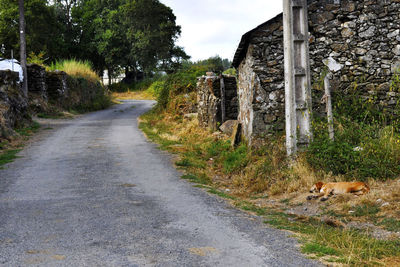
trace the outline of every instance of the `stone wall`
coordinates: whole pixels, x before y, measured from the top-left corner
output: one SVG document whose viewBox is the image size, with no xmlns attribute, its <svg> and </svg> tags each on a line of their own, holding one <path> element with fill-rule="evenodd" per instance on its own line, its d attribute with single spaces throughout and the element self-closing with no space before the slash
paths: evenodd
<svg viewBox="0 0 400 267">
<path fill-rule="evenodd" d="M 65 72 L 61 71 L 52 71 L 46 73 L 47 95 L 48 93 L 49 100 L 55 104 L 62 106 L 63 106 L 64 102 L 67 97 L 68 92 L 67 79 L 67 75 Z"/>
<path fill-rule="evenodd" d="M 352 86 L 353 82 L 359 84 L 358 89 L 360 94 L 367 98 L 373 98 L 381 105 L 393 108 L 397 102 L 398 93 L 390 91 L 390 82 L 394 73 L 400 66 L 400 0 L 358 0 L 354 1 L 314 0 L 309 2 L 310 57 L 312 80 L 315 86 L 325 68 L 323 60 L 331 58 L 341 65 L 342 69 L 335 74 L 331 81 L 332 91 L 346 93 Z M 261 25 L 243 37 L 248 43 L 239 47 L 234 62 L 238 70 L 238 91 L 240 102 L 240 110 L 239 119 L 243 126 L 245 136 L 249 139 L 253 137 L 284 129 L 284 64 L 282 14 Z M 322 91 L 313 90 L 314 97 L 313 106 L 315 112 L 323 113 L 325 109 L 319 102 Z"/>
<path fill-rule="evenodd" d="M 29 94 L 34 94 L 40 97 L 45 100 L 47 100 L 47 91 L 46 76 L 46 72 L 45 68 L 39 65 L 35 64 L 30 64 L 27 66 L 28 82 L 28 88 Z"/>
<path fill-rule="evenodd" d="M 0 138 L 7 138 L 14 134 L 13 128 L 21 126 L 25 123 L 24 122 L 29 120 L 28 108 L 27 99 L 23 96 L 21 86 L 19 82 L 18 72 L 6 71 L 0 71 Z"/>
<path fill-rule="evenodd" d="M 224 75 L 222 76 L 216 76 L 209 73 L 208 76 L 203 76 L 198 80 L 197 87 L 197 91 L 198 117 L 200 126 L 209 128 L 214 131 L 217 130 L 219 125 L 228 120 L 236 120 L 238 115 L 238 104 L 236 82 L 236 77 Z M 221 79 L 223 79 L 222 88 L 221 85 Z"/>
</svg>

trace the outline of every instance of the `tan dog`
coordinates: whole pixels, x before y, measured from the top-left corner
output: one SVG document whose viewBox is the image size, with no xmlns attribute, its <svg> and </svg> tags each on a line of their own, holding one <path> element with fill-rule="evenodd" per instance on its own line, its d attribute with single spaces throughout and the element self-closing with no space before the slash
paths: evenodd
<svg viewBox="0 0 400 267">
<path fill-rule="evenodd" d="M 310 193 L 320 193 L 317 195 L 312 195 L 307 197 L 307 200 L 309 200 L 323 196 L 323 198 L 321 198 L 321 201 L 325 201 L 328 199 L 329 195 L 338 194 L 350 193 L 354 193 L 357 195 L 368 193 L 370 190 L 369 186 L 363 182 L 337 182 L 327 183 L 325 184 L 321 182 L 317 182 L 310 190 Z"/>
</svg>

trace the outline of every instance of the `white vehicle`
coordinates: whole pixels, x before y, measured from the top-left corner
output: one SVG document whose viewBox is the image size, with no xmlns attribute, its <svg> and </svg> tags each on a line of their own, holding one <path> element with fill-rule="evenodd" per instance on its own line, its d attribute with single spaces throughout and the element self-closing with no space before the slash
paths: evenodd
<svg viewBox="0 0 400 267">
<path fill-rule="evenodd" d="M 0 58 L 0 70 L 9 70 L 20 73 L 19 74 L 19 81 L 22 82 L 23 80 L 23 72 L 19 62 L 15 59 L 6 59 Z"/>
</svg>

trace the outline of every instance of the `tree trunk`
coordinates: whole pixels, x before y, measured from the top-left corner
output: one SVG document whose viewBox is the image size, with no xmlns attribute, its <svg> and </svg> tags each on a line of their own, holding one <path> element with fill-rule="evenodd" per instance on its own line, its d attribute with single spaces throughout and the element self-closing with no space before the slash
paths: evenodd
<svg viewBox="0 0 400 267">
<path fill-rule="evenodd" d="M 28 83 L 27 70 L 26 49 L 26 41 L 25 26 L 24 5 L 24 0 L 19 0 L 19 20 L 20 40 L 20 62 L 23 73 L 23 78 L 22 87 L 23 93 L 25 97 L 28 97 Z"/>
</svg>

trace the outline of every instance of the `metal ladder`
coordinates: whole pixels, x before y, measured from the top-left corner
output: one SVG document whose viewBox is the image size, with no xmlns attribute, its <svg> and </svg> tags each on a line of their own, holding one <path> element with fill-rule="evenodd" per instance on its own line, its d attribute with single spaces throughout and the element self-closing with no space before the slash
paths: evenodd
<svg viewBox="0 0 400 267">
<path fill-rule="evenodd" d="M 289 156 L 295 155 L 299 147 L 303 147 L 308 145 L 312 139 L 311 124 L 311 111 L 312 107 L 311 94 L 311 84 L 309 60 L 307 0 L 283 0 L 284 7 L 283 12 L 284 40 L 285 70 L 285 99 L 286 133 L 286 142 L 287 152 Z"/>
</svg>

